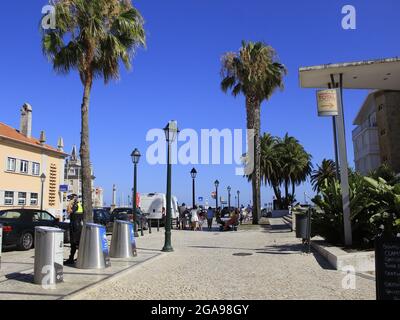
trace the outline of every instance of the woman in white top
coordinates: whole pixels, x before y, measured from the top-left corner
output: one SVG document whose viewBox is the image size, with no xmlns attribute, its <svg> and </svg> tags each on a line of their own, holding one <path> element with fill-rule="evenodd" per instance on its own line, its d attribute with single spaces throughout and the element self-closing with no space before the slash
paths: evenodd
<svg viewBox="0 0 400 320">
<path fill-rule="evenodd" d="M 192 229 L 195 231 L 199 230 L 198 229 L 199 218 L 197 212 L 197 207 L 195 206 L 191 211 L 191 217 Z"/>
</svg>

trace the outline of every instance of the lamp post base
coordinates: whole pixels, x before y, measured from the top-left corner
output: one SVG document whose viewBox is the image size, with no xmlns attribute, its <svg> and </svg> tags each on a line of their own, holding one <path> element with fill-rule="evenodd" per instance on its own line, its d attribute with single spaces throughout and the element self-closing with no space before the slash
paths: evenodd
<svg viewBox="0 0 400 320">
<path fill-rule="evenodd" d="M 165 234 L 165 239 L 164 246 L 162 250 L 162 252 L 172 252 L 174 251 L 172 246 L 171 243 L 171 231 L 166 231 Z"/>
<path fill-rule="evenodd" d="M 165 245 L 162 250 L 162 252 L 172 252 L 175 250 L 171 247 L 173 246 L 167 245 Z"/>
</svg>

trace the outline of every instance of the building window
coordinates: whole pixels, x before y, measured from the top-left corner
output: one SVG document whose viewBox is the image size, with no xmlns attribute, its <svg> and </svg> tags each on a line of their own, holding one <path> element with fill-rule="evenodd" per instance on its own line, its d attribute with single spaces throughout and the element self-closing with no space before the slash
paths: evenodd
<svg viewBox="0 0 400 320">
<path fill-rule="evenodd" d="M 22 160 L 20 162 L 20 173 L 22 173 L 27 174 L 28 172 L 28 161 Z"/>
<path fill-rule="evenodd" d="M 40 164 L 38 163 L 33 162 L 32 165 L 32 174 L 35 176 L 39 176 L 40 172 Z"/>
<path fill-rule="evenodd" d="M 38 193 L 31 193 L 30 198 L 30 205 L 35 206 L 38 204 Z"/>
<path fill-rule="evenodd" d="M 14 203 L 14 192 L 10 191 L 5 191 L 4 202 L 5 205 L 13 205 Z"/>
<path fill-rule="evenodd" d="M 381 136 L 387 135 L 386 134 L 386 130 L 384 129 L 382 130 L 381 131 Z"/>
<path fill-rule="evenodd" d="M 16 159 L 14 158 L 8 158 L 7 161 L 7 171 L 15 172 L 16 168 Z"/>
<path fill-rule="evenodd" d="M 18 192 L 18 205 L 22 206 L 26 205 L 26 196 L 27 196 L 26 192 Z"/>
<path fill-rule="evenodd" d="M 378 107 L 378 111 L 382 111 L 384 107 L 383 103 L 382 105 L 381 103 Z"/>
</svg>

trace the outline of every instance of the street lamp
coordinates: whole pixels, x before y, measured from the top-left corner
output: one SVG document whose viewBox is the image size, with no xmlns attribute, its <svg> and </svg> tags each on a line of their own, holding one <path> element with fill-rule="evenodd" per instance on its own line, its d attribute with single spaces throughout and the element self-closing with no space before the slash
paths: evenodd
<svg viewBox="0 0 400 320">
<path fill-rule="evenodd" d="M 238 189 L 237 193 L 238 207 L 239 210 L 240 208 L 240 192 Z"/>
<path fill-rule="evenodd" d="M 131 158 L 134 165 L 134 179 L 133 196 L 132 200 L 133 204 L 133 219 L 135 227 L 135 231 L 134 236 L 138 238 L 138 224 L 136 220 L 136 216 L 137 204 L 136 200 L 137 190 L 137 165 L 139 162 L 141 155 L 138 149 L 135 149 L 131 154 Z M 142 230 L 143 232 L 143 227 Z"/>
<path fill-rule="evenodd" d="M 231 206 L 231 200 L 230 202 L 231 198 L 231 187 L 229 186 L 227 187 L 228 193 L 228 208 L 232 207 Z"/>
<path fill-rule="evenodd" d="M 46 179 L 46 176 L 43 172 L 40 177 L 41 185 L 41 205 L 40 210 L 43 211 L 43 207 L 44 191 L 44 183 Z"/>
<path fill-rule="evenodd" d="M 193 168 L 190 173 L 192 178 L 192 208 L 196 207 L 195 206 L 195 179 L 197 175 L 197 172 L 195 168 Z"/>
<path fill-rule="evenodd" d="M 171 224 L 172 220 L 171 211 L 171 173 L 172 169 L 171 160 L 171 145 L 175 140 L 179 132 L 176 121 L 170 121 L 164 129 L 164 131 L 168 147 L 167 150 L 167 185 L 166 202 L 167 200 L 166 209 L 165 234 L 165 242 L 164 246 L 162 250 L 164 252 L 172 252 L 173 250 L 171 243 Z"/>
<path fill-rule="evenodd" d="M 218 190 L 219 182 L 217 179 L 214 183 L 216 190 L 216 211 L 218 208 Z"/>
</svg>

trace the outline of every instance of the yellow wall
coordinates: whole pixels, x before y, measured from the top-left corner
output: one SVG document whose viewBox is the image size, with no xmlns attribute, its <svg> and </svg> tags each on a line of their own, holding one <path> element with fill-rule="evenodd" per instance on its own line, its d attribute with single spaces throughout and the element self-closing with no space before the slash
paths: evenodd
<svg viewBox="0 0 400 320">
<path fill-rule="evenodd" d="M 43 209 L 48 211 L 54 215 L 61 217 L 63 208 L 62 195 L 59 191 L 59 185 L 64 183 L 63 175 L 64 165 L 64 156 L 41 149 L 7 140 L 0 140 L 0 210 L 18 207 L 18 196 L 17 192 L 27 192 L 27 202 L 24 208 L 35 208 L 40 209 L 41 197 L 41 183 L 40 176 L 43 172 L 47 177 L 44 184 L 44 188 Z M 28 174 L 24 174 L 18 173 L 19 165 L 17 160 L 17 172 L 7 172 L 7 161 L 8 157 L 29 161 Z M 15 206 L 4 206 L 4 191 L 14 191 L 14 202 Z M 32 162 L 40 163 L 40 171 L 39 176 L 32 176 Z M 37 206 L 30 206 L 30 193 L 38 193 L 38 202 Z M 55 197 L 53 203 L 49 197 L 50 193 L 50 187 L 55 193 Z M 53 170 L 53 178 L 51 182 L 51 164 L 57 170 Z"/>
</svg>

